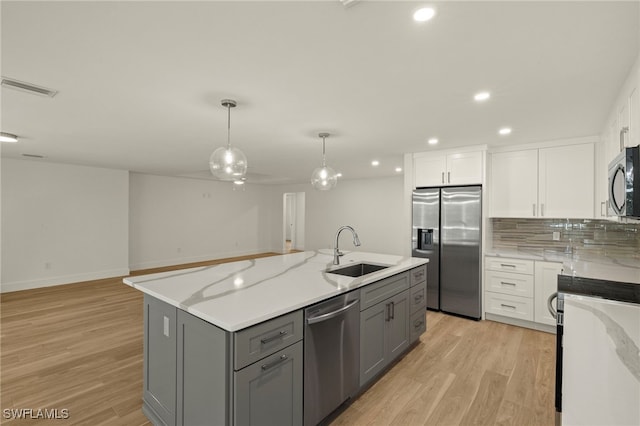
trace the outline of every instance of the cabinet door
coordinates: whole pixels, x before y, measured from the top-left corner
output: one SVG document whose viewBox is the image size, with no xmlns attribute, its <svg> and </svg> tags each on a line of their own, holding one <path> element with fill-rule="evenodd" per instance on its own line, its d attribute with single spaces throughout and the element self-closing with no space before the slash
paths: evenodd
<svg viewBox="0 0 640 426">
<path fill-rule="evenodd" d="M 594 210 L 596 218 L 606 219 L 608 215 L 608 209 L 607 205 L 608 199 L 608 187 L 607 183 L 608 179 L 608 164 L 606 160 L 606 141 L 609 136 L 608 128 L 602 139 L 595 144 L 595 187 Z"/>
<path fill-rule="evenodd" d="M 385 329 L 390 316 L 390 306 L 387 302 L 382 302 L 365 310 L 360 313 L 360 386 L 364 385 L 385 367 L 388 364 L 386 346 L 387 348 Z"/>
<path fill-rule="evenodd" d="M 152 409 L 151 417 L 157 417 L 167 425 L 176 425 L 176 329 L 177 308 L 145 294 L 144 299 L 144 358 L 143 381 L 144 385 L 143 396 L 145 408 Z"/>
<path fill-rule="evenodd" d="M 630 146 L 631 135 L 630 122 L 630 115 L 629 104 L 631 100 L 631 97 L 628 97 L 620 106 L 618 113 L 618 132 L 617 137 L 619 145 L 618 148 L 618 153 L 620 150 L 620 144 L 625 146 Z"/>
<path fill-rule="evenodd" d="M 451 154 L 447 156 L 447 172 L 445 178 L 447 184 L 455 185 L 472 184 L 481 184 L 483 180 L 482 177 L 483 173 L 482 160 L 482 152 L 467 152 L 461 153 Z"/>
<path fill-rule="evenodd" d="M 502 152 L 493 154 L 491 164 L 490 205 L 491 217 L 535 217 L 537 208 L 538 174 L 538 150 L 524 150 L 522 151 Z"/>
<path fill-rule="evenodd" d="M 229 424 L 228 408 L 229 404 L 229 396 L 227 390 L 230 384 L 231 361 L 226 349 L 230 346 L 228 333 L 217 327 L 182 310 L 178 310 L 177 321 L 178 326 L 177 333 L 178 340 L 177 363 L 177 387 L 179 396 L 177 400 L 177 426 L 183 426 L 213 424 L 220 425 Z"/>
<path fill-rule="evenodd" d="M 446 184 L 446 156 L 441 154 L 435 154 L 433 155 L 423 156 L 414 158 L 414 186 L 417 187 L 438 186 Z"/>
<path fill-rule="evenodd" d="M 638 95 L 638 91 L 635 87 L 631 92 L 629 96 L 629 112 L 628 114 L 629 120 L 628 124 L 629 128 L 628 138 L 626 140 L 626 147 L 631 147 L 640 145 L 640 137 L 639 133 L 638 122 L 640 119 L 638 115 L 640 112 L 640 99 Z"/>
<path fill-rule="evenodd" d="M 272 425 L 276 426 L 295 425 L 301 425 L 303 421 L 302 393 L 303 389 L 303 342 L 299 341 L 283 350 L 254 363 L 235 373 L 234 372 L 235 392 L 234 417 L 236 425 Z"/>
<path fill-rule="evenodd" d="M 392 360 L 404 351 L 408 347 L 410 339 L 410 308 L 409 289 L 389 299 L 387 303 L 391 304 L 391 309 L 390 319 L 387 323 L 387 332 L 388 336 L 387 340 L 388 352 L 388 359 Z"/>
<path fill-rule="evenodd" d="M 594 155 L 593 144 L 583 144 L 540 149 L 539 154 L 539 216 L 550 218 L 594 218 Z"/>
<path fill-rule="evenodd" d="M 534 289 L 535 296 L 534 321 L 540 323 L 547 324 L 552 326 L 556 326 L 556 321 L 549 312 L 547 306 L 547 300 L 549 296 L 557 291 L 557 276 L 562 273 L 562 264 L 553 262 L 535 261 L 535 268 Z"/>
</svg>

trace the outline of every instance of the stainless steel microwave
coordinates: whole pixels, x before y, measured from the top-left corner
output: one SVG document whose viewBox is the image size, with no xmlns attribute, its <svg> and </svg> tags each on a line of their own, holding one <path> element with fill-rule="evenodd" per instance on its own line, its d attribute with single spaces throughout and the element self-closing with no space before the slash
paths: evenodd
<svg viewBox="0 0 640 426">
<path fill-rule="evenodd" d="M 640 145 L 635 147 L 624 148 L 609 165 L 608 177 L 609 206 L 614 215 L 625 217 L 629 217 L 640 218 Z"/>
</svg>

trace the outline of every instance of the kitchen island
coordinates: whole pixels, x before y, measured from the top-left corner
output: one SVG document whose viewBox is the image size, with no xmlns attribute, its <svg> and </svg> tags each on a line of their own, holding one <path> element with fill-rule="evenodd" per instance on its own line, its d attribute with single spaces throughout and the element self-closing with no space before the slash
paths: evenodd
<svg viewBox="0 0 640 426">
<path fill-rule="evenodd" d="M 341 266 L 334 266 L 332 250 L 320 250 L 149 275 L 125 278 L 125 283 L 145 293 L 145 350 L 143 410 L 153 423 L 158 425 L 217 424 L 302 424 L 303 348 L 303 308 L 354 290 L 361 292 L 360 384 L 363 389 L 380 375 L 394 359 L 406 352 L 425 329 L 426 277 L 426 260 L 371 253 L 353 252 L 341 257 Z M 331 270 L 360 262 L 387 266 L 381 270 L 358 277 L 336 275 Z M 390 342 L 401 342 L 390 349 Z"/>
</svg>

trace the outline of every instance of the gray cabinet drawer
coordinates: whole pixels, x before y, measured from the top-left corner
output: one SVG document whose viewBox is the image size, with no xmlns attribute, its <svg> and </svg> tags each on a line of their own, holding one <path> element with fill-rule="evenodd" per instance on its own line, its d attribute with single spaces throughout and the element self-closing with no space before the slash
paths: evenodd
<svg viewBox="0 0 640 426">
<path fill-rule="evenodd" d="M 426 272 L 427 265 L 424 265 L 413 269 L 409 271 L 411 283 L 410 284 L 412 287 L 422 282 L 426 281 L 427 274 L 426 276 L 427 270 Z"/>
<path fill-rule="evenodd" d="M 264 357 L 272 354 L 302 339 L 303 333 L 303 311 L 299 310 L 240 331 L 235 333 L 234 346 L 234 369 L 238 370 Z"/>
<path fill-rule="evenodd" d="M 410 308 L 411 315 L 420 310 L 424 311 L 426 307 L 426 282 L 424 282 L 411 288 L 410 301 L 411 310 Z"/>
<path fill-rule="evenodd" d="M 405 272 L 382 280 L 366 286 L 362 287 L 361 292 L 361 302 L 360 307 L 361 311 L 387 299 L 409 288 L 410 284 L 409 273 Z"/>
<path fill-rule="evenodd" d="M 426 330 L 426 311 L 424 309 L 412 314 L 410 318 L 410 342 L 416 341 Z"/>
</svg>

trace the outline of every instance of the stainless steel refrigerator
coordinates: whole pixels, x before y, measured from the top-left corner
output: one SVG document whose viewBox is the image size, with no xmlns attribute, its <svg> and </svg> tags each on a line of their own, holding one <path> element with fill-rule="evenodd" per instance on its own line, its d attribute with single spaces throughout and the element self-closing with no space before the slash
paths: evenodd
<svg viewBox="0 0 640 426">
<path fill-rule="evenodd" d="M 413 193 L 412 256 L 428 258 L 427 273 L 427 308 L 477 319 L 481 318 L 481 276 L 482 190 L 481 186 L 462 186 L 457 187 L 417 188 Z"/>
</svg>

